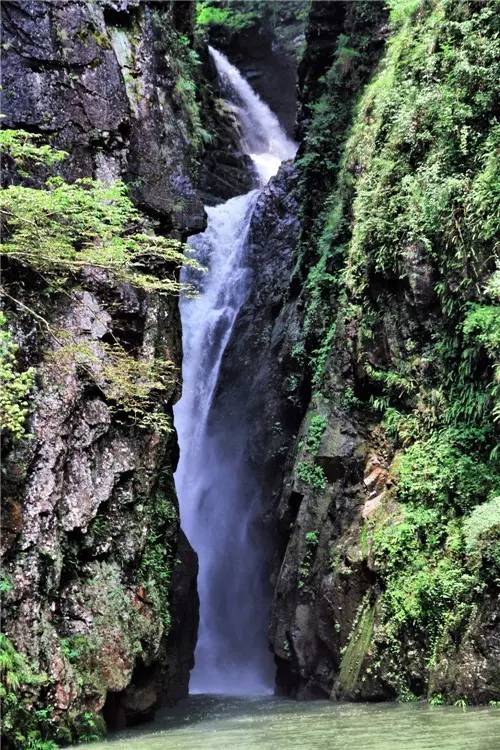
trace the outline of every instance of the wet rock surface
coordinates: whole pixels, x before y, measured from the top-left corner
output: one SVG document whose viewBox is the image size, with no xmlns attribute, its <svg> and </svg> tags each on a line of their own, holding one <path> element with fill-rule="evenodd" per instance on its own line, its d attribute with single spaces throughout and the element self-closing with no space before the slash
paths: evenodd
<svg viewBox="0 0 500 750">
<path fill-rule="evenodd" d="M 131 187 L 134 199 L 145 211 L 161 218 L 167 229 L 175 229 L 185 234 L 199 231 L 204 225 L 203 211 L 190 177 L 191 146 L 188 133 L 182 123 L 183 113 L 174 96 L 176 77 L 169 58 L 168 42 L 163 41 L 175 8 L 176 22 L 182 26 L 189 22 L 189 3 L 126 3 L 117 10 L 112 3 L 63 2 L 45 3 L 23 1 L 3 3 L 2 23 L 5 48 L 2 61 L 4 88 L 2 108 L 5 127 L 19 127 L 49 135 L 52 145 L 67 151 L 69 155 L 62 168 L 63 175 L 72 178 L 91 175 L 103 179 L 124 178 Z"/>
<path fill-rule="evenodd" d="M 369 303 L 376 312 L 372 324 L 364 322 L 365 309 L 347 324 L 336 313 L 346 303 L 338 299 L 338 287 L 321 280 L 321 274 L 337 274 L 334 252 L 322 268 L 312 254 L 319 233 L 330 216 L 320 213 L 328 196 L 328 177 L 319 172 L 309 175 L 300 162 L 307 153 L 307 140 L 299 149 L 299 201 L 302 223 L 297 245 L 296 266 L 276 317 L 296 357 L 304 356 L 294 414 L 296 439 L 285 441 L 279 475 L 284 477 L 281 493 L 268 479 L 278 543 L 273 576 L 274 593 L 269 634 L 277 665 L 277 688 L 280 693 L 303 699 L 327 697 L 331 699 L 373 701 L 438 695 L 438 700 L 488 703 L 499 696 L 498 588 L 489 584 L 473 605 L 457 603 L 457 627 L 437 645 L 413 623 L 391 635 L 383 611 L 387 577 L 373 551 L 373 529 L 399 524 L 405 513 L 395 495 L 395 449 L 373 411 L 359 409 L 369 387 L 366 369 L 372 366 L 383 372 L 394 372 L 412 357 L 411 341 L 421 353 L 443 325 L 443 314 L 436 297 L 437 267 L 417 242 L 404 247 L 398 272 L 381 272 L 368 264 L 366 275 Z M 299 134 L 305 135 L 310 124 L 311 104 L 317 102 L 323 90 L 325 74 L 332 62 L 336 42 L 343 33 L 365 38 L 364 57 L 335 95 L 346 101 L 364 86 L 382 51 L 388 27 L 374 4 L 360 4 L 316 2 L 312 4 L 306 36 L 306 50 L 299 69 Z M 307 294 L 320 287 L 327 302 L 314 301 L 325 318 L 333 322 L 333 341 L 326 344 L 321 379 L 308 369 L 308 362 L 318 363 L 328 331 L 318 312 L 307 330 Z M 340 114 L 334 123 L 340 130 L 351 123 Z M 336 251 L 346 236 L 336 224 Z M 312 266 L 318 277 L 306 278 Z M 381 393 L 372 383 L 374 400 Z M 268 377 L 271 384 L 279 368 Z M 322 339 L 313 328 L 324 331 Z M 346 211 L 346 224 L 353 216 Z M 330 154 L 332 164 L 339 154 Z"/>
<path fill-rule="evenodd" d="M 280 487 L 284 455 L 298 426 L 297 406 L 300 376 L 293 377 L 291 350 L 293 342 L 289 326 L 297 312 L 287 304 L 287 293 L 299 229 L 299 221 L 297 217 L 296 176 L 292 163 L 282 165 L 278 174 L 263 191 L 257 202 L 252 218 L 247 242 L 246 259 L 252 278 L 249 295 L 236 318 L 221 366 L 213 408 L 214 414 L 223 411 L 229 421 L 234 410 L 233 405 L 241 400 L 241 393 L 245 394 L 247 422 L 250 426 L 251 439 L 245 448 L 252 470 L 265 490 L 268 498 Z"/>
</svg>

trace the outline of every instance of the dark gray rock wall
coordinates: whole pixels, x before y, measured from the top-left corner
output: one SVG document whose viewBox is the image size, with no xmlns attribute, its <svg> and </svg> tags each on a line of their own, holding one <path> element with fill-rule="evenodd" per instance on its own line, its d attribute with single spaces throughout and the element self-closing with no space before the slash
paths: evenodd
<svg viewBox="0 0 500 750">
<path fill-rule="evenodd" d="M 13 587 L 4 600 L 5 631 L 36 671 L 45 672 L 50 680 L 48 691 L 34 695 L 34 705 L 53 705 L 55 722 L 68 726 L 86 711 L 103 712 L 111 727 L 147 718 L 162 701 L 174 701 L 186 694 L 197 629 L 196 557 L 181 532 L 172 475 L 178 458 L 175 434 L 159 434 L 123 420 L 70 357 L 66 362 L 51 356 L 56 347 L 52 336 L 18 305 L 5 304 L 25 365 L 36 365 L 37 377 L 28 429 L 32 439 L 17 447 L 4 444 L 4 570 Z M 134 200 L 157 230 L 183 237 L 204 227 L 203 206 L 193 186 L 192 121 L 175 88 L 179 76 L 178 33 L 191 35 L 192 3 L 76 2 L 3 2 L 3 125 L 45 135 L 51 144 L 69 152 L 60 170 L 66 179 L 89 176 L 108 181 L 119 177 L 128 183 Z M 125 285 L 115 285 L 105 274 L 91 269 L 83 273 L 78 291 L 44 296 L 44 283 L 11 264 L 4 271 L 4 282 L 18 300 L 36 308 L 50 326 L 78 345 L 91 348 L 102 368 L 108 363 L 105 344 L 115 338 L 143 362 L 157 356 L 181 367 L 181 341 L 177 301 L 145 294 Z M 159 395 L 169 415 L 180 391 L 174 383 L 168 392 Z"/>
<path fill-rule="evenodd" d="M 136 202 L 147 212 L 162 219 L 166 228 L 189 234 L 203 228 L 203 213 L 190 176 L 193 155 L 187 114 L 175 89 L 180 71 L 176 57 L 174 20 L 182 26 L 187 22 L 181 12 L 186 3 L 126 2 L 116 11 L 112 3 L 79 2 L 27 2 L 4 2 L 2 8 L 3 38 L 4 49 L 2 61 L 4 126 L 21 128 L 48 135 L 52 144 L 67 151 L 69 156 L 62 169 L 63 175 L 71 178 L 91 175 L 103 179 L 124 178 L 129 184 Z"/>
</svg>

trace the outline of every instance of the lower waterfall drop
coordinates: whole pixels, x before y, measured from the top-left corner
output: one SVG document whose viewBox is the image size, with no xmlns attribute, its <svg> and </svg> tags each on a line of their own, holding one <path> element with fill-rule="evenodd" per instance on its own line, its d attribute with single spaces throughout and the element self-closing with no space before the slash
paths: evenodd
<svg viewBox="0 0 500 750">
<path fill-rule="evenodd" d="M 190 686 L 193 693 L 261 694 L 273 690 L 274 665 L 267 643 L 267 624 L 270 601 L 263 545 L 252 536 L 252 526 L 262 513 L 259 489 L 246 460 L 248 436 L 243 416 L 236 431 L 233 413 L 230 426 L 224 424 L 223 416 L 213 413 L 213 400 L 218 381 L 220 366 L 237 315 L 249 292 L 250 274 L 246 262 L 246 240 L 253 211 L 261 189 L 277 171 L 281 162 L 294 156 L 297 146 L 286 137 L 276 117 L 221 52 L 210 49 L 222 90 L 239 117 L 242 134 L 242 148 L 252 158 L 259 184 L 258 188 L 214 207 L 207 207 L 208 225 L 205 232 L 189 239 L 196 258 L 209 269 L 200 282 L 200 295 L 193 299 L 183 299 L 180 306 L 183 332 L 183 394 L 174 411 L 180 449 L 180 459 L 175 478 L 183 528 L 199 558 L 200 628 Z M 185 269 L 182 274 L 187 281 L 192 273 Z"/>
</svg>

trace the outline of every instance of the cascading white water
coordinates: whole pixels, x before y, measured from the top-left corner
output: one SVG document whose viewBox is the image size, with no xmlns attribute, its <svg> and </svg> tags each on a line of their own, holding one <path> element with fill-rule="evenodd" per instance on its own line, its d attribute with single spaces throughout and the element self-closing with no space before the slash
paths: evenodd
<svg viewBox="0 0 500 750">
<path fill-rule="evenodd" d="M 200 628 L 191 683 L 191 692 L 244 694 L 268 692 L 273 687 L 273 663 L 267 647 L 267 620 L 269 601 L 264 566 L 265 552 L 251 533 L 260 510 L 259 490 L 246 461 L 246 434 L 244 420 L 238 423 L 238 414 L 232 414 L 230 424 L 222 414 L 213 413 L 213 398 L 218 380 L 220 366 L 236 317 L 248 294 L 250 277 L 246 262 L 246 239 L 251 218 L 260 190 L 256 189 L 207 210 L 208 224 L 206 231 L 190 240 L 196 256 L 208 268 L 199 297 L 181 301 L 183 337 L 183 395 L 173 411 L 180 444 L 180 459 L 175 479 L 180 505 L 182 526 L 199 557 Z M 282 161 L 293 157 L 296 148 L 282 130 L 276 117 L 224 55 L 210 48 L 223 93 L 235 108 L 241 123 L 243 149 L 253 159 L 261 188 L 276 173 Z"/>
<path fill-rule="evenodd" d="M 251 156 L 263 187 L 277 172 L 281 162 L 293 157 L 297 147 L 286 135 L 275 115 L 253 90 L 249 84 L 223 54 L 212 48 L 208 48 L 217 69 L 222 91 L 230 100 L 237 113 L 241 125 L 243 137 L 242 147 L 244 152 Z"/>
</svg>

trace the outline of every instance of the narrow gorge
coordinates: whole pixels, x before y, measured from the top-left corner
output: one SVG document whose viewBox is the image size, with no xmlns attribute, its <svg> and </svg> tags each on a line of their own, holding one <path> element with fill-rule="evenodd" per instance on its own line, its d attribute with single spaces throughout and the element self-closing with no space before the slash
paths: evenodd
<svg viewBox="0 0 500 750">
<path fill-rule="evenodd" d="M 497 0 L 281 0 L 5 0 L 2 4 L 2 272 L 0 326 L 2 450 L 2 625 L 0 663 L 4 746 L 16 750 L 48 750 L 90 741 L 97 748 L 272 748 L 356 747 L 360 750 L 494 750 L 500 746 L 500 651 L 499 254 L 498 99 L 500 19 Z"/>
<path fill-rule="evenodd" d="M 296 147 L 286 136 L 276 118 L 224 55 L 210 48 L 210 54 L 216 68 L 220 89 L 227 103 L 232 104 L 241 128 L 241 148 L 251 159 L 255 189 L 208 210 L 208 226 L 204 233 L 194 236 L 191 242 L 198 260 L 207 267 L 198 297 L 181 301 L 181 316 L 183 331 L 183 394 L 174 411 L 180 446 L 180 460 L 176 475 L 176 486 L 180 504 L 182 526 L 199 557 L 198 589 L 200 597 L 200 622 L 194 669 L 191 676 L 191 690 L 207 693 L 250 694 L 272 691 L 274 668 L 267 642 L 268 615 L 270 600 L 268 559 L 270 542 L 259 530 L 259 520 L 266 508 L 262 491 L 247 461 L 247 449 L 250 433 L 243 389 L 229 408 L 221 408 L 217 394 L 221 369 L 237 318 L 249 295 L 253 281 L 248 255 L 248 233 L 262 188 L 276 172 L 281 162 L 293 157 Z M 187 271 L 186 277 L 198 273 Z"/>
</svg>

